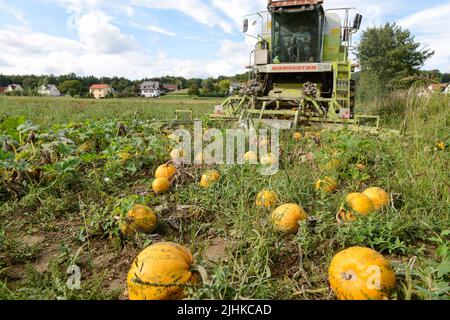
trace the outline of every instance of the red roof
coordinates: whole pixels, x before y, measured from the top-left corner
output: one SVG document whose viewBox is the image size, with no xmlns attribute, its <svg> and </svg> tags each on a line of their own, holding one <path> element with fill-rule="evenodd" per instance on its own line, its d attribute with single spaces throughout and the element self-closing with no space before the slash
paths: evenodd
<svg viewBox="0 0 450 320">
<path fill-rule="evenodd" d="M 165 89 L 174 90 L 178 90 L 178 86 L 173 84 L 163 84 L 163 86 Z"/>
<path fill-rule="evenodd" d="M 90 88 L 91 90 L 100 89 L 106 89 L 110 87 L 110 85 L 106 84 L 94 84 L 93 85 L 92 84 Z"/>
</svg>

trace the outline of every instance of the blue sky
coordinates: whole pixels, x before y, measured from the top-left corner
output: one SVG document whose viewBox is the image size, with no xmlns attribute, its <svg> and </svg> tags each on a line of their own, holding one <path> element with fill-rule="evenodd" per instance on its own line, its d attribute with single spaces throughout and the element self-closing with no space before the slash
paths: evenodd
<svg viewBox="0 0 450 320">
<path fill-rule="evenodd" d="M 0 0 L 0 73 L 7 74 L 59 74 L 73 72 L 83 75 L 112 76 L 123 76 L 134 79 L 170 74 L 188 77 L 203 77 L 233 74 L 244 71 L 254 40 L 241 34 L 241 22 L 245 14 L 265 10 L 267 0 L 29 0 Z M 394 21 L 413 32 L 420 43 L 435 50 L 437 54 L 427 62 L 425 68 L 436 68 L 450 73 L 450 38 L 445 28 L 450 22 L 450 1 L 422 0 L 382 0 L 378 1 L 362 0 L 325 0 L 325 8 L 349 6 L 357 8 L 364 16 L 363 28 Z"/>
</svg>

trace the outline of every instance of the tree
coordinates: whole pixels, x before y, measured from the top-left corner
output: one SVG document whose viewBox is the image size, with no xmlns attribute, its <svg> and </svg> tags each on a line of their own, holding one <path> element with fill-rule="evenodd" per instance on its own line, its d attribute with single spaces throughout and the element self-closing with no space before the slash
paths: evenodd
<svg viewBox="0 0 450 320">
<path fill-rule="evenodd" d="M 226 79 L 222 80 L 218 83 L 218 88 L 220 93 L 225 94 L 229 92 L 231 84 L 231 81 Z"/>
<path fill-rule="evenodd" d="M 200 91 L 197 85 L 194 83 L 195 84 L 191 84 L 188 90 L 188 95 L 193 96 L 198 96 L 200 93 Z"/>
<path fill-rule="evenodd" d="M 397 87 L 401 86 L 401 79 L 415 74 L 428 58 L 434 55 L 434 51 L 427 49 L 420 48 L 421 44 L 415 41 L 414 37 L 408 30 L 404 30 L 395 24 L 388 23 L 382 27 L 368 28 L 363 34 L 359 45 L 357 49 L 357 56 L 360 62 L 361 68 L 361 81 L 360 85 L 363 89 L 372 91 L 372 95 L 377 96 L 388 92 Z"/>
<path fill-rule="evenodd" d="M 208 79 L 202 81 L 202 93 L 209 93 L 214 92 L 214 80 L 212 78 L 208 78 Z"/>
<path fill-rule="evenodd" d="M 73 96 L 80 95 L 82 91 L 82 87 L 83 87 L 81 82 L 77 80 L 66 80 L 61 84 L 60 84 L 58 88 L 59 90 L 62 94 L 69 94 L 67 95 Z"/>
</svg>

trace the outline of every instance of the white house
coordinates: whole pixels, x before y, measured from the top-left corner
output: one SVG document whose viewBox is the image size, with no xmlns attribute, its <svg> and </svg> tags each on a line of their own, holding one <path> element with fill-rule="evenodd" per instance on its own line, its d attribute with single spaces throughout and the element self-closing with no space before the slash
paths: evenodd
<svg viewBox="0 0 450 320">
<path fill-rule="evenodd" d="M 444 91 L 444 94 L 450 94 L 450 85 L 449 83 Z"/>
<path fill-rule="evenodd" d="M 42 96 L 58 97 L 61 95 L 58 89 L 55 85 L 51 84 L 46 84 L 48 85 L 43 85 L 38 88 L 38 94 Z"/>
<path fill-rule="evenodd" d="M 23 88 L 18 84 L 11 84 L 6 88 L 5 92 L 12 92 L 17 91 L 22 92 L 23 90 Z"/>
<path fill-rule="evenodd" d="M 241 83 L 237 82 L 234 82 L 230 84 L 229 94 L 233 94 L 237 92 L 241 89 L 242 86 Z"/>
<path fill-rule="evenodd" d="M 144 81 L 140 86 L 141 96 L 148 98 L 150 98 L 159 97 L 163 88 L 159 82 L 153 81 Z"/>
</svg>

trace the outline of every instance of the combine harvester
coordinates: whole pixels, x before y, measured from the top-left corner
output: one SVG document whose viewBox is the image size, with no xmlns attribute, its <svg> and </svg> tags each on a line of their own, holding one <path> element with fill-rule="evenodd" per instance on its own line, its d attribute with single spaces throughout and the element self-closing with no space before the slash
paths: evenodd
<svg viewBox="0 0 450 320">
<path fill-rule="evenodd" d="M 373 123 L 379 127 L 379 116 L 355 115 L 355 83 L 352 77 L 355 67 L 349 57 L 349 52 L 354 49 L 352 45 L 352 36 L 361 28 L 362 16 L 357 13 L 351 26 L 349 15 L 354 8 L 323 9 L 323 0 L 290 0 L 282 1 L 268 0 L 268 11 L 260 12 L 247 16 L 243 24 L 243 30 L 246 35 L 255 38 L 257 42 L 250 56 L 249 72 L 250 78 L 241 90 L 239 96 L 228 97 L 220 106 L 216 106 L 215 112 L 210 116 L 214 119 L 238 121 L 239 125 L 247 127 L 261 124 L 282 129 L 294 129 L 299 126 L 314 123 L 352 124 Z M 249 35 L 249 18 L 255 19 L 254 25 L 261 21 L 261 33 L 255 36 Z"/>
</svg>

